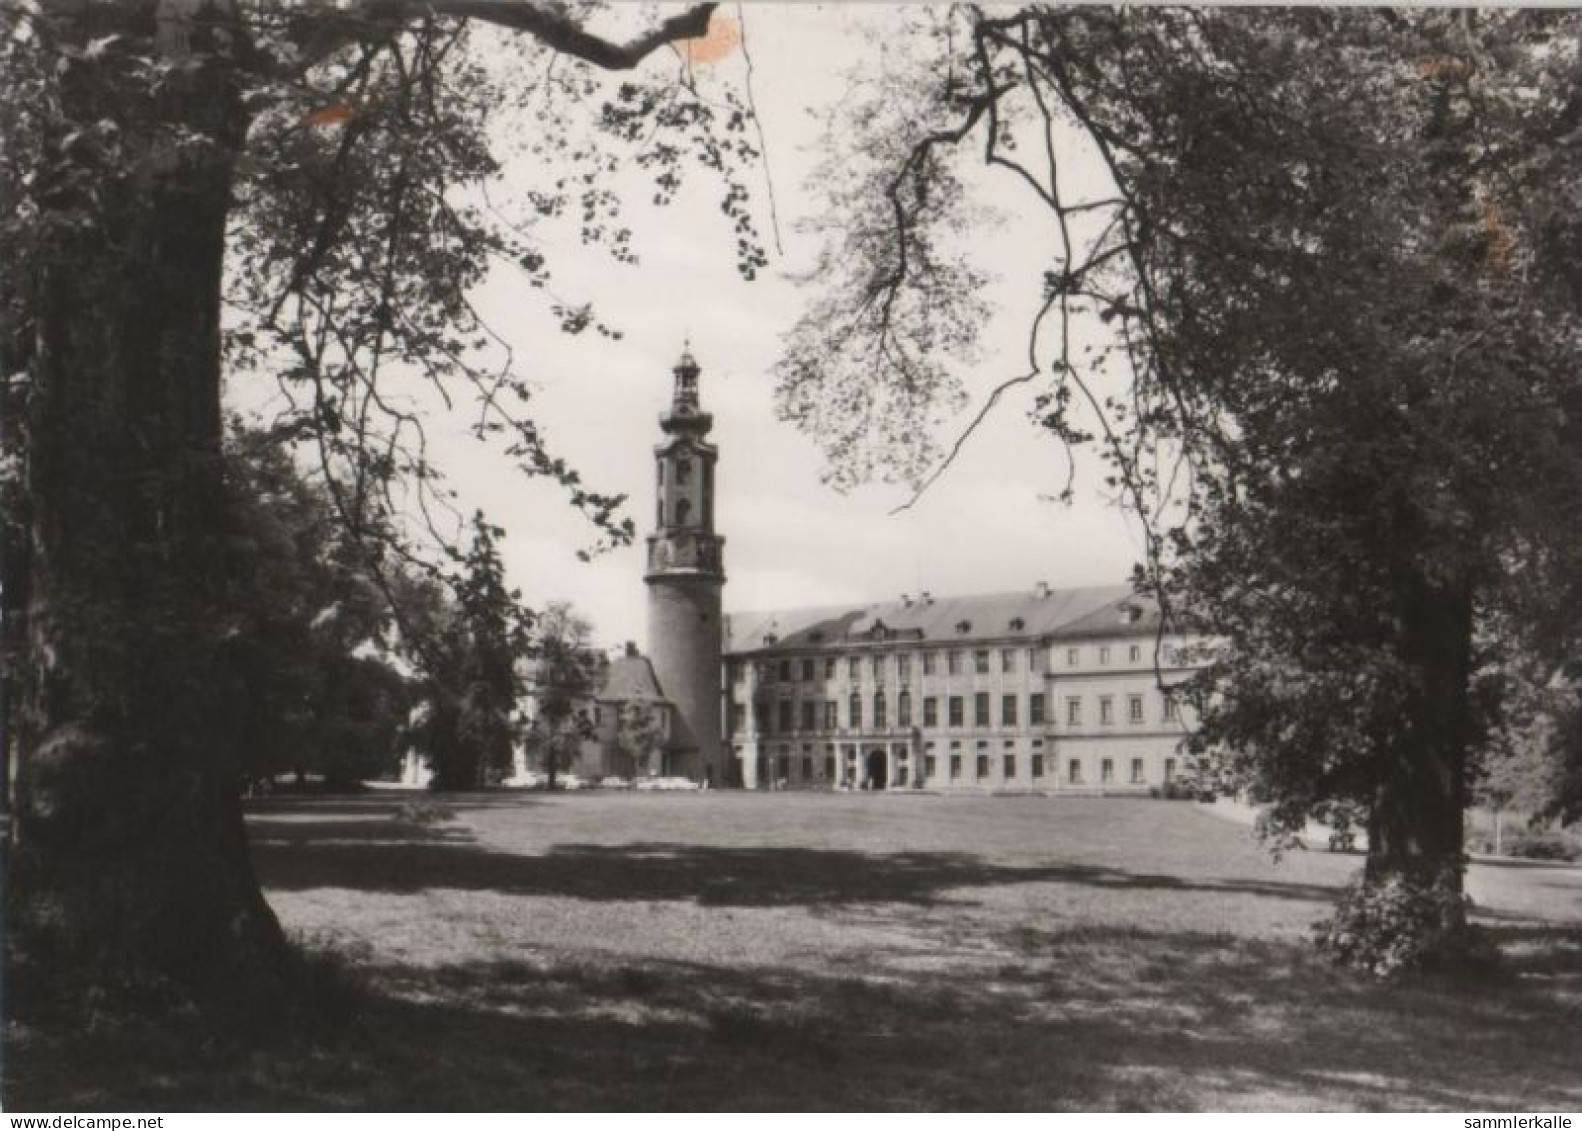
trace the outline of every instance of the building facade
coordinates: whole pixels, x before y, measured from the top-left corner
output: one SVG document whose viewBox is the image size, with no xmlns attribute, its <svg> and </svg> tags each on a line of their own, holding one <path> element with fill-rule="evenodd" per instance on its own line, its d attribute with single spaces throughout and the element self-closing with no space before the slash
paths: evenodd
<svg viewBox="0 0 1582 1131">
<path fill-rule="evenodd" d="M 659 420 L 664 439 L 655 447 L 656 502 L 653 533 L 647 538 L 648 657 L 630 653 L 615 662 L 595 702 L 595 732 L 577 760 L 576 772 L 593 777 L 685 776 L 709 784 L 747 787 L 905 789 L 1054 793 L 1135 793 L 1168 788 L 1183 771 L 1184 709 L 1170 691 L 1192 672 L 1184 642 L 1162 634 L 1157 610 L 1124 585 L 1057 589 L 1041 584 L 1025 592 L 935 599 L 928 593 L 880 604 L 723 615 L 723 539 L 715 529 L 717 448 L 707 439 L 714 423 L 699 400 L 699 367 L 688 351 L 675 368 L 672 404 Z"/>
<path fill-rule="evenodd" d="M 629 644 L 617 658 L 591 652 L 585 657 L 591 682 L 589 694 L 573 703 L 572 714 L 580 718 L 567 722 L 567 734 L 556 750 L 558 773 L 588 780 L 627 779 L 668 775 L 675 725 L 675 708 L 660 692 L 650 661 Z M 507 787 L 539 784 L 548 772 L 544 736 L 540 734 L 514 747 L 510 772 L 498 783 Z M 427 786 L 433 775 L 416 750 L 405 751 L 398 783 L 412 786 Z M 537 717 L 540 701 L 531 694 L 520 704 L 529 721 Z M 585 727 L 584 734 L 571 733 Z"/>
<path fill-rule="evenodd" d="M 1144 793 L 1170 786 L 1183 770 L 1184 709 L 1167 690 L 1190 674 L 1190 658 L 1180 641 L 1161 638 L 1157 613 L 1124 585 L 1053 590 L 1043 584 L 1025 593 L 943 598 L 925 594 L 882 605 L 796 610 L 731 616 L 725 650 L 725 734 L 742 784 L 750 788 L 803 787 L 1078 793 Z"/>
<path fill-rule="evenodd" d="M 590 693 L 572 706 L 576 721 L 567 723 L 568 732 L 557 752 L 560 771 L 590 780 L 667 776 L 671 771 L 669 762 L 676 732 L 674 707 L 661 693 L 650 661 L 629 643 L 620 656 L 589 655 Z M 517 752 L 515 773 L 505 784 L 535 777 L 548 771 L 541 738 Z M 530 719 L 535 715 L 538 705 L 531 699 L 524 705 Z"/>
</svg>

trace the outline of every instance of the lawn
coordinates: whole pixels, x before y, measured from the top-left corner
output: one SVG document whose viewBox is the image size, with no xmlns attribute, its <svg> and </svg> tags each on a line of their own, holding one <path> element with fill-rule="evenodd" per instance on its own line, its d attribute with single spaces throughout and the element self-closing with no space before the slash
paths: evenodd
<svg viewBox="0 0 1582 1131">
<path fill-rule="evenodd" d="M 85 1110 L 207 1107 L 367 1109 L 1110 1109 L 1582 1109 L 1582 867 L 1475 864 L 1469 881 L 1479 912 L 1510 960 L 1511 977 L 1489 985 L 1426 981 L 1385 987 L 1325 968 L 1307 952 L 1305 934 L 1360 859 L 1304 850 L 1274 863 L 1243 828 L 1190 803 L 1141 800 L 718 793 L 694 795 L 598 794 L 482 796 L 448 801 L 437 815 L 392 795 L 257 804 L 249 818 L 260 876 L 287 929 L 345 966 L 361 986 L 341 1027 L 253 1052 L 219 1038 L 198 1047 L 178 1028 L 131 1034 L 121 1025 L 70 1035 L 12 1026 L 6 1106 Z"/>
</svg>

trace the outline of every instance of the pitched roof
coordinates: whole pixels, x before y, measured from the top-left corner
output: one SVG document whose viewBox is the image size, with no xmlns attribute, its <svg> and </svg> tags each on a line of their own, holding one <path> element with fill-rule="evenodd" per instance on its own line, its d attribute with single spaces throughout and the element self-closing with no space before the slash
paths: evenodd
<svg viewBox="0 0 1582 1131">
<path fill-rule="evenodd" d="M 609 664 L 604 684 L 597 697 L 600 701 L 614 701 L 633 702 L 665 700 L 648 658 L 641 655 L 615 657 Z"/>
<path fill-rule="evenodd" d="M 1127 597 L 1109 606 L 1100 608 L 1061 627 L 1055 635 L 1065 639 L 1108 637 L 1156 636 L 1160 627 L 1161 613 L 1156 601 L 1129 593 Z"/>
<path fill-rule="evenodd" d="M 814 648 L 833 643 L 859 643 L 867 639 L 910 639 L 941 643 L 987 639 L 1034 639 L 1067 635 L 1069 626 L 1084 625 L 1087 632 L 1104 625 L 1107 633 L 1125 635 L 1154 630 L 1147 618 L 1148 601 L 1136 602 L 1146 610 L 1143 620 L 1131 625 L 1122 621 L 1121 606 L 1134 596 L 1131 587 L 1124 584 L 1002 593 L 938 598 L 926 597 L 891 602 L 729 614 L 725 619 L 724 649 L 727 653 Z"/>
</svg>

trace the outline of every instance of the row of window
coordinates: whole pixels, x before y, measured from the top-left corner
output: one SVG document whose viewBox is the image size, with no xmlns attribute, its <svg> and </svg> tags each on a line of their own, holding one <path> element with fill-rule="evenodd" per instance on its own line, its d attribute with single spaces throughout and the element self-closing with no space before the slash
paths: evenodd
<svg viewBox="0 0 1582 1131">
<path fill-rule="evenodd" d="M 839 671 L 840 657 L 821 657 L 783 658 L 777 661 L 759 661 L 758 678 L 760 683 L 811 682 L 836 678 Z M 1025 651 L 1026 671 L 1037 672 L 1045 670 L 1045 652 L 1040 646 L 1023 649 L 1008 647 L 997 650 L 980 649 L 970 652 L 971 671 L 975 674 L 1014 673 L 1019 670 L 1020 656 Z M 859 680 L 865 658 L 874 681 L 883 681 L 892 670 L 899 681 L 910 680 L 914 654 L 903 652 L 846 656 L 845 660 L 848 679 Z M 964 674 L 969 653 L 962 650 L 949 650 L 944 652 L 926 651 L 920 653 L 921 671 L 924 676 L 937 674 L 940 655 L 944 656 L 944 671 L 951 675 Z M 1127 646 L 1127 663 L 1142 663 L 1142 645 L 1133 643 Z M 1111 664 L 1111 645 L 1100 645 L 1097 650 L 1097 662 L 1101 667 Z M 1081 648 L 1066 648 L 1066 666 L 1079 667 L 1081 662 Z"/>
<path fill-rule="evenodd" d="M 1068 726 L 1081 726 L 1083 722 L 1083 697 L 1069 695 L 1066 699 L 1066 722 Z M 1098 702 L 1100 725 L 1111 725 L 1115 723 L 1116 696 L 1111 695 L 1099 695 Z M 1127 721 L 1133 725 L 1145 722 L 1143 696 L 1138 694 L 1127 695 Z M 1174 699 L 1167 695 L 1161 695 L 1161 717 L 1164 722 L 1175 722 L 1178 718 L 1178 706 Z"/>
<path fill-rule="evenodd" d="M 975 778 L 981 779 L 990 776 L 989 741 L 979 739 L 976 743 L 972 763 Z M 961 780 L 964 757 L 960 740 L 954 740 L 949 743 L 948 764 L 951 780 Z M 1014 740 L 1005 740 L 1002 756 L 1002 773 L 1005 778 L 1015 778 L 1018 761 Z M 1084 775 L 1085 759 L 1071 756 L 1066 762 L 1066 781 L 1073 785 L 1089 784 Z M 1033 740 L 1030 758 L 1030 773 L 1033 778 L 1045 777 L 1045 762 L 1041 740 Z M 1106 756 L 1098 759 L 1099 784 L 1112 784 L 1116 782 L 1116 758 Z M 1145 759 L 1133 756 L 1130 760 L 1129 784 L 1146 784 Z M 924 771 L 926 777 L 934 778 L 937 768 L 934 742 L 924 746 Z M 1165 758 L 1163 764 L 1163 780 L 1167 783 L 1174 780 L 1176 762 L 1174 758 Z"/>
<path fill-rule="evenodd" d="M 1066 779 L 1069 785 L 1089 785 L 1084 776 L 1084 758 L 1071 758 L 1067 760 Z M 1116 784 L 1116 758 L 1104 757 L 1099 760 L 1099 784 Z M 1147 784 L 1144 758 L 1130 758 L 1128 783 L 1136 785 Z M 980 752 L 973 758 L 974 778 L 979 781 L 990 777 L 990 756 Z M 1005 753 L 1002 757 L 1002 780 L 1014 780 L 1018 777 L 1018 755 Z M 1042 779 L 1046 777 L 1045 756 L 1034 752 L 1029 759 L 1029 776 L 1033 779 Z M 948 759 L 949 781 L 960 781 L 963 776 L 963 757 L 959 754 L 951 754 Z M 924 763 L 925 778 L 934 779 L 937 775 L 937 757 L 925 754 Z M 1166 758 L 1163 763 L 1163 783 L 1170 783 L 1175 779 L 1175 758 Z"/>
<path fill-rule="evenodd" d="M 772 716 L 767 703 L 758 703 L 756 714 L 757 729 L 765 734 L 837 729 L 841 725 L 837 701 L 791 700 L 779 700 Z M 882 730 L 892 726 L 887 693 L 880 691 L 871 696 L 871 729 Z M 991 694 L 985 691 L 972 695 L 973 727 L 993 727 Z M 998 726 L 1020 726 L 1020 695 L 1006 694 L 1000 697 Z M 913 726 L 913 700 L 910 692 L 903 690 L 895 698 L 894 727 L 907 728 Z M 944 696 L 948 727 L 966 727 L 966 696 Z M 1046 723 L 1045 694 L 1033 693 L 1027 696 L 1027 724 L 1037 727 Z M 864 699 L 855 692 L 848 699 L 845 725 L 853 730 L 864 726 Z M 926 728 L 938 728 L 941 696 L 922 697 L 921 725 Z M 1136 725 L 1146 722 L 1143 694 L 1133 694 L 1126 696 L 1127 722 Z M 1098 698 L 1099 725 L 1115 724 L 1116 696 L 1101 694 Z M 1066 725 L 1079 726 L 1083 724 L 1082 696 L 1066 697 Z M 1174 722 L 1177 717 L 1177 704 L 1168 696 L 1161 696 L 1163 722 Z M 745 707 L 740 704 L 732 704 L 732 732 L 740 732 L 745 726 Z"/>
<path fill-rule="evenodd" d="M 981 742 L 969 762 L 959 750 L 959 743 L 954 743 L 946 759 L 949 781 L 964 781 L 964 767 L 971 765 L 974 781 L 992 777 L 992 762 L 985 743 Z M 1077 786 L 1093 784 L 1086 776 L 1088 761 L 1080 757 L 1073 757 L 1066 760 L 1064 777 L 1067 784 Z M 1043 753 L 1035 751 L 1025 758 L 1029 779 L 1044 780 L 1055 767 Z M 1014 751 L 1001 754 L 1001 781 L 1015 781 L 1021 776 L 1022 756 Z M 1097 758 L 1097 785 L 1117 785 L 1118 760 L 1112 757 Z M 1145 758 L 1131 757 L 1125 783 L 1135 785 L 1148 784 Z M 776 755 L 772 766 L 778 779 L 793 780 L 793 759 L 789 753 Z M 923 773 L 926 781 L 938 780 L 939 756 L 926 752 L 923 757 Z M 805 747 L 800 759 L 800 780 L 814 780 L 814 758 Z M 1162 762 L 1162 784 L 1172 783 L 1176 776 L 1176 758 L 1168 757 Z M 837 758 L 832 752 L 824 756 L 823 778 L 832 781 L 836 779 Z M 906 785 L 908 767 L 902 758 L 895 767 L 895 785 Z M 772 767 L 766 755 L 760 762 L 761 776 Z M 849 758 L 849 762 L 860 773 L 856 760 Z"/>
<path fill-rule="evenodd" d="M 1079 667 L 1081 663 L 1081 649 L 1077 647 L 1067 647 L 1066 652 L 1066 667 Z M 1127 663 L 1133 664 L 1142 663 L 1142 648 L 1140 644 L 1133 643 L 1127 646 Z M 1100 645 L 1097 650 L 1097 662 L 1099 666 L 1108 666 L 1111 662 L 1111 654 L 1112 650 L 1110 645 Z"/>
<path fill-rule="evenodd" d="M 785 658 L 775 662 L 759 662 L 758 680 L 763 683 L 813 682 L 821 677 L 826 680 L 836 678 L 839 671 L 839 657 L 827 656 L 822 658 L 804 657 L 799 660 Z M 914 656 L 910 653 L 875 653 L 865 657 L 856 655 L 845 657 L 848 678 L 860 679 L 864 658 L 874 679 L 882 682 L 891 671 L 902 682 L 911 678 Z M 995 669 L 993 650 L 984 649 L 971 652 L 972 671 L 979 674 L 988 674 Z M 998 651 L 998 670 L 1009 673 L 1019 671 L 1019 648 L 1005 648 Z M 962 674 L 966 655 L 957 649 L 945 652 L 945 670 L 951 675 Z M 929 651 L 920 654 L 922 675 L 937 674 L 940 653 Z M 1043 650 L 1034 647 L 1025 649 L 1027 671 L 1043 671 Z"/>
</svg>

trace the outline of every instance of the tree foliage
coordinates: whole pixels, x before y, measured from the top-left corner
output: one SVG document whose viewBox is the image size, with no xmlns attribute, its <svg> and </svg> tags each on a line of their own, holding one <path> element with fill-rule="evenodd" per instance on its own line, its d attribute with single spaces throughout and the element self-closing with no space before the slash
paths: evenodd
<svg viewBox="0 0 1582 1131">
<path fill-rule="evenodd" d="M 611 704 L 609 708 L 613 713 L 610 738 L 612 748 L 631 766 L 633 778 L 657 776 L 662 773 L 666 732 L 663 713 L 668 707 L 637 701 Z"/>
<path fill-rule="evenodd" d="M 7 0 L 0 8 L 0 373 L 5 378 L 7 472 L 20 463 L 21 490 L 6 489 L 7 721 L 18 763 L 7 884 L 11 955 L 75 972 L 71 982 L 169 980 L 205 994 L 250 993 L 269 1003 L 288 974 L 288 952 L 249 866 L 236 788 L 244 745 L 235 714 L 239 659 L 227 633 L 239 623 L 222 455 L 221 373 L 238 386 L 261 372 L 276 377 L 283 406 L 272 433 L 316 446 L 319 477 L 349 538 L 370 548 L 357 559 L 359 574 L 388 595 L 414 558 L 466 587 L 490 572 L 468 560 L 421 425 L 424 403 L 467 404 L 480 437 L 498 439 L 526 473 L 560 483 L 607 543 L 631 538 L 618 496 L 595 491 L 550 447 L 527 408 L 528 381 L 471 308 L 467 291 L 502 257 L 533 274 L 568 332 L 601 325 L 586 303 L 551 294 L 546 258 L 521 218 L 495 211 L 486 190 L 500 165 L 487 125 L 497 107 L 519 105 L 546 184 L 528 195 L 545 215 L 571 210 L 585 238 L 631 257 L 608 174 L 622 157 L 648 169 L 663 200 L 689 165 L 717 176 L 744 273 L 761 262 L 734 170 L 752 154 L 741 104 L 706 96 L 683 68 L 604 85 L 595 71 L 628 71 L 709 27 L 708 3 L 645 23 L 630 37 L 598 30 L 613 15 L 596 7 L 468 0 L 358 0 L 332 5 L 246 0 L 109 0 L 88 5 Z M 475 715 L 485 748 L 498 749 L 494 706 Z"/>
<path fill-rule="evenodd" d="M 625 169 L 646 173 L 655 205 L 671 202 L 693 164 L 718 178 L 742 274 L 752 278 L 764 257 L 745 199 L 743 171 L 757 155 L 747 139 L 748 109 L 728 85 L 700 93 L 690 76 L 604 82 L 581 67 L 563 66 L 535 40 L 502 39 L 498 28 L 430 16 L 402 21 L 389 37 L 360 38 L 290 82 L 260 79 L 248 96 L 260 100 L 237 193 L 227 297 L 234 323 L 227 337 L 227 360 L 237 372 L 264 371 L 284 394 L 279 430 L 318 443 L 325 475 L 351 530 L 372 523 L 399 535 L 394 517 L 417 510 L 438 542 L 458 543 L 450 489 L 429 453 L 423 418 L 435 408 L 469 396 L 473 436 L 505 450 L 524 475 L 558 482 L 601 535 L 589 552 L 630 541 L 634 525 L 621 511 L 625 496 L 596 491 L 550 446 L 542 424 L 529 414 L 533 375 L 475 309 L 470 292 L 494 269 L 523 274 L 566 333 L 620 336 L 586 299 L 560 293 L 546 246 L 569 224 L 584 245 L 603 249 L 616 263 L 635 263 L 639 250 L 624 216 Z M 514 126 L 502 137 L 500 108 L 509 107 Z M 498 183 L 509 161 L 511 184 Z"/>
<path fill-rule="evenodd" d="M 965 192 L 948 147 L 967 136 L 976 119 L 954 122 L 960 99 L 953 79 L 917 66 L 913 52 L 948 49 L 947 23 L 930 10 L 898 14 L 889 50 L 864 57 L 854 104 L 831 125 L 832 140 L 810 179 L 823 197 L 819 215 L 802 226 L 823 243 L 812 277 L 820 284 L 788 339 L 777 372 L 778 414 L 816 438 L 828 456 L 826 478 L 840 489 L 874 478 L 889 482 L 915 479 L 940 455 L 934 439 L 948 413 L 964 404 L 958 372 L 979 356 L 975 334 L 989 312 L 979 296 L 987 270 L 959 254 L 961 243 L 987 216 Z"/>
<path fill-rule="evenodd" d="M 505 533 L 478 514 L 474 515 L 472 540 L 465 557 L 465 571 L 454 591 L 430 585 L 415 594 L 426 607 L 413 622 L 413 649 L 423 673 L 419 686 L 417 714 L 409 739 L 432 770 L 431 787 L 438 790 L 477 789 L 496 784 L 510 773 L 514 750 L 523 737 L 522 700 L 527 692 L 521 670 L 532 648 L 534 618 L 521 603 L 521 593 L 507 586 L 497 542 Z"/>
<path fill-rule="evenodd" d="M 395 652 L 398 638 L 388 602 L 364 563 L 365 546 L 347 536 L 323 490 L 310 483 L 272 437 L 240 427 L 232 433 L 227 454 L 227 484 L 235 530 L 232 573 L 239 587 L 229 658 L 238 674 L 242 775 L 252 783 L 268 782 L 282 774 L 313 775 L 333 787 L 346 787 L 388 773 L 398 762 L 402 725 L 413 697 L 406 665 Z"/>
<path fill-rule="evenodd" d="M 939 139 L 969 141 L 985 163 L 1020 180 L 1055 223 L 1040 309 L 1028 343 L 1038 423 L 1067 444 L 1097 441 L 1110 464 L 1110 484 L 1143 520 L 1148 538 L 1137 581 L 1165 606 L 1167 628 L 1215 640 L 1192 690 L 1202 720 L 1193 745 L 1211 767 L 1268 806 L 1268 831 L 1282 837 L 1315 817 L 1370 834 L 1369 879 L 1460 891 L 1462 812 L 1511 707 L 1518 666 L 1544 688 L 1557 720 L 1576 719 L 1582 675 L 1575 515 L 1582 512 L 1582 386 L 1576 371 L 1579 282 L 1576 131 L 1582 115 L 1576 16 L 1560 13 L 1183 9 L 1029 9 L 961 11 L 922 70 L 935 81 L 904 159 L 866 181 L 866 191 L 897 202 L 886 237 L 842 233 L 854 261 L 836 305 L 926 293 L 927 280 L 908 275 L 904 250 L 959 182 L 937 174 Z M 819 374 L 792 365 L 787 405 L 835 403 L 858 369 L 831 356 Z M 899 418 L 850 425 L 878 436 L 922 432 L 922 410 L 892 399 L 874 406 Z M 1557 721 L 1549 733 L 1564 764 L 1579 765 L 1575 723 Z M 1105 171 L 1097 191 L 1074 189 L 1084 161 Z M 898 390 L 912 381 L 902 364 L 878 370 Z M 973 297 L 930 294 L 926 305 L 962 308 Z M 814 331 L 804 323 L 791 345 L 792 358 Z M 1574 813 L 1575 792 L 1551 800 Z M 864 470 L 834 443 L 829 454 Z"/>
<path fill-rule="evenodd" d="M 548 788 L 555 788 L 559 772 L 573 763 L 583 742 L 595 737 L 592 713 L 600 668 L 598 656 L 590 644 L 591 626 L 566 603 L 552 603 L 540 619 L 526 684 L 533 701 L 533 715 L 527 736 L 528 753 L 537 758 L 547 776 Z"/>
</svg>

